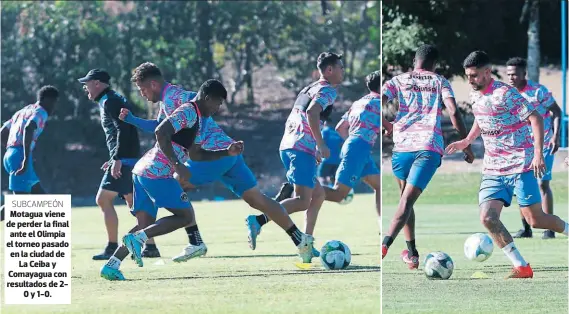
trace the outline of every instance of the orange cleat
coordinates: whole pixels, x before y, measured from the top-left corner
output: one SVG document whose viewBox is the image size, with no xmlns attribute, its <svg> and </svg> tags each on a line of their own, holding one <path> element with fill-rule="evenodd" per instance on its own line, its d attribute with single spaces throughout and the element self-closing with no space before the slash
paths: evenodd
<svg viewBox="0 0 569 314">
<path fill-rule="evenodd" d="M 528 263 L 526 266 L 522 266 L 516 267 L 513 268 L 511 273 L 506 277 L 506 279 L 515 278 L 533 278 L 533 271 L 530 265 Z"/>
<path fill-rule="evenodd" d="M 408 250 L 406 249 L 402 251 L 401 255 L 401 259 L 407 264 L 409 269 L 418 269 L 419 263 L 419 256 L 413 256 L 409 257 L 408 254 Z"/>
</svg>

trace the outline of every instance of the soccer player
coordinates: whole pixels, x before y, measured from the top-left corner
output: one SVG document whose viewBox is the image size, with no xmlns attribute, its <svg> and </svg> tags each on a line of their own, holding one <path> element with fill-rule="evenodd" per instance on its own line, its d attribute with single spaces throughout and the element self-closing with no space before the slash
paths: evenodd
<svg viewBox="0 0 569 314">
<path fill-rule="evenodd" d="M 342 61 L 342 55 L 326 52 L 320 54 L 317 60 L 317 67 L 320 73 L 320 79 L 304 88 L 298 95 L 293 108 L 286 122 L 284 134 L 280 144 L 280 151 L 281 159 L 286 170 L 287 180 L 294 185 L 294 198 L 291 193 L 287 193 L 289 198 L 282 200 L 281 204 L 286 208 L 289 214 L 300 211 L 305 211 L 305 233 L 313 243 L 313 228 L 316 222 L 319 210 L 325 198 L 324 190 L 316 178 L 317 164 L 323 158 L 329 158 L 331 152 L 322 138 L 321 127 L 321 120 L 326 120 L 332 111 L 334 102 L 337 96 L 336 86 L 341 83 L 343 79 L 344 67 Z M 259 233 L 263 225 L 270 220 L 264 215 L 254 217 L 250 215 L 247 219 L 249 223 L 249 233 L 254 239 Z"/>
<path fill-rule="evenodd" d="M 93 260 L 107 260 L 118 247 L 118 217 L 114 205 L 114 201 L 117 196 L 124 198 L 129 208 L 132 208 L 133 198 L 132 193 L 133 189 L 131 172 L 134 165 L 140 157 L 140 143 L 136 128 L 118 119 L 122 107 L 132 108 L 124 97 L 112 89 L 110 85 L 110 76 L 106 71 L 99 69 L 91 69 L 85 77 L 78 79 L 87 93 L 90 100 L 95 102 L 99 105 L 102 127 L 105 134 L 107 147 L 109 151 L 110 158 L 103 166 L 104 174 L 95 201 L 102 211 L 108 238 L 108 244 L 101 254 L 93 256 Z M 144 257 L 160 257 L 159 252 L 152 239 L 144 250 Z"/>
<path fill-rule="evenodd" d="M 542 200 L 542 207 L 545 213 L 549 214 L 553 214 L 553 195 L 550 186 L 554 157 L 559 147 L 560 135 L 559 128 L 560 124 L 561 110 L 555 101 L 550 91 L 544 86 L 538 83 L 526 79 L 526 73 L 527 63 L 525 59 L 518 57 L 507 60 L 506 67 L 510 85 L 515 87 L 528 102 L 536 107 L 536 111 L 542 116 L 544 127 L 544 157 L 546 168 L 546 173 L 539 181 L 540 192 Z M 523 228 L 513 238 L 525 238 L 532 237 L 532 229 L 522 214 L 522 220 Z M 555 237 L 555 233 L 551 230 L 546 230 L 543 234 L 542 239 L 550 239 Z"/>
<path fill-rule="evenodd" d="M 376 206 L 379 223 L 381 214 L 381 180 L 380 171 L 372 157 L 371 152 L 381 128 L 382 122 L 386 125 L 391 125 L 381 115 L 381 104 L 380 100 L 381 76 L 380 71 L 374 71 L 366 77 L 366 85 L 370 93 L 355 102 L 351 107 L 342 117 L 336 128 L 341 137 L 346 139 L 342 147 L 340 165 L 336 173 L 336 181 L 333 187 L 324 186 L 327 201 L 341 202 L 355 185 L 361 179 L 375 190 Z"/>
<path fill-rule="evenodd" d="M 344 140 L 333 127 L 329 126 L 332 120 L 328 119 L 324 121 L 322 132 L 322 138 L 330 150 L 330 158 L 322 158 L 322 160 L 318 166 L 317 173 L 319 181 L 322 186 L 332 186 L 335 181 L 335 175 L 340 163 L 340 153 Z"/>
<path fill-rule="evenodd" d="M 392 168 L 400 189 L 400 202 L 382 244 L 382 256 L 384 257 L 399 232 L 403 229 L 408 249 L 401 252 L 401 257 L 410 269 L 417 269 L 419 264 L 419 256 L 415 242 L 415 220 L 414 205 L 426 187 L 441 164 L 444 142 L 441 128 L 442 110 L 444 105 L 449 113 L 452 124 L 462 138 L 466 137 L 467 131 L 455 101 L 453 90 L 448 80 L 434 72 L 436 67 L 439 53 L 435 46 L 429 45 L 421 45 L 416 52 L 414 62 L 414 70 L 394 77 L 383 85 L 382 104 L 397 98 L 399 105 L 399 109 L 393 124 L 393 137 L 394 145 L 392 159 Z M 469 146 L 464 148 L 466 162 L 472 163 L 474 158 L 472 151 Z"/>
<path fill-rule="evenodd" d="M 505 278 L 533 278 L 533 269 L 524 259 L 516 247 L 512 237 L 500 220 L 500 215 L 504 206 L 509 207 L 514 193 L 516 194 L 522 214 L 532 227 L 552 230 L 559 233 L 568 234 L 569 225 L 558 217 L 542 211 L 538 182 L 536 178 L 542 177 L 546 169 L 543 157 L 544 130 L 542 117 L 535 109 L 514 87 L 491 78 L 490 58 L 484 51 L 476 51 L 468 55 L 463 64 L 466 76 L 473 90 L 470 95 L 475 122 L 466 139 L 448 145 L 446 152 L 450 154 L 458 150 L 464 149 L 481 135 L 484 142 L 485 152 L 479 196 L 480 219 L 498 247 L 500 247 L 513 264 L 513 271 Z"/>
<path fill-rule="evenodd" d="M 14 194 L 46 194 L 34 170 L 32 153 L 35 147 L 36 143 L 44 128 L 49 115 L 53 113 L 59 96 L 59 92 L 54 86 L 44 86 L 38 90 L 36 103 L 28 105 L 18 111 L 7 121 L 2 125 L 1 132 L 2 145 L 6 145 L 7 149 L 3 159 L 4 168 L 9 175 L 8 179 L 9 183 L 9 190 Z M 4 206 L 2 206 L 1 213 L 1 221 L 4 221 Z"/>
<path fill-rule="evenodd" d="M 190 159 L 185 163 L 192 175 L 189 180 L 179 180 L 185 191 L 194 187 L 220 180 L 232 191 L 243 199 L 252 207 L 280 221 L 279 225 L 286 226 L 286 230 L 299 249 L 301 257 L 307 256 L 306 250 L 310 250 L 304 236 L 292 222 L 280 204 L 261 193 L 254 175 L 245 163 L 241 154 L 234 156 L 223 155 L 231 145 L 237 145 L 242 147 L 243 143 L 235 141 L 224 133 L 211 117 L 204 117 L 201 129 L 195 141 L 188 152 Z M 195 97 L 195 93 L 186 91 L 177 86 L 165 82 L 158 67 L 150 63 L 144 63 L 135 70 L 132 80 L 137 84 L 144 98 L 154 102 L 162 99 L 166 114 L 181 102 Z M 186 229 L 191 243 L 179 255 L 174 257 L 173 261 L 180 262 L 205 254 L 207 250 L 200 237 L 194 234 L 198 227 L 190 227 Z M 124 110 L 122 115 L 125 120 L 153 133 L 153 127 L 158 123 L 137 118 L 131 115 L 128 110 Z M 250 237 L 249 244 L 254 250 L 256 243 Z M 196 238 L 201 243 L 196 243 Z"/>
</svg>

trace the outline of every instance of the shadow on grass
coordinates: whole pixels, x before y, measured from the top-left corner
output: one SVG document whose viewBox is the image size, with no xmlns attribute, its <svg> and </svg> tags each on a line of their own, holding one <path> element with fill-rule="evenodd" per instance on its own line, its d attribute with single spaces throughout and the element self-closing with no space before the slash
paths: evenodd
<svg viewBox="0 0 569 314">
<path fill-rule="evenodd" d="M 206 256 L 202 258 L 226 258 L 230 259 L 237 258 L 268 258 L 275 257 L 273 258 L 290 257 L 296 257 L 299 255 L 295 254 L 264 254 L 260 255 L 233 255 L 213 256 Z M 353 256 L 358 256 L 362 254 L 360 254 L 350 254 Z M 317 259 L 316 257 L 313 258 Z"/>
</svg>

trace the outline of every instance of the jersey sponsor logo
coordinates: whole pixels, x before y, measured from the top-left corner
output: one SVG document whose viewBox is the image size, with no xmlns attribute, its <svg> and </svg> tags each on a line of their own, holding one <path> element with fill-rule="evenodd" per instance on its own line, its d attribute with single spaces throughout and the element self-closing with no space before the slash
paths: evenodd
<svg viewBox="0 0 569 314">
<path fill-rule="evenodd" d="M 484 135 L 492 136 L 496 136 L 500 134 L 500 130 L 481 130 L 481 134 Z"/>
</svg>

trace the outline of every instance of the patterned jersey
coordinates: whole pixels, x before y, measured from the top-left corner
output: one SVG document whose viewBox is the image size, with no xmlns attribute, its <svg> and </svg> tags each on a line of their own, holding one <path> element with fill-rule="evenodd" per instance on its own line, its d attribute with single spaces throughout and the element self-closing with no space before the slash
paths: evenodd
<svg viewBox="0 0 569 314">
<path fill-rule="evenodd" d="M 173 177 L 174 169 L 165 155 L 159 147 L 157 142 L 154 147 L 147 151 L 145 155 L 137 162 L 132 171 L 135 174 L 144 177 L 154 179 L 169 178 Z M 175 133 L 183 129 L 190 129 L 202 119 L 198 118 L 201 116 L 198 110 L 196 110 L 197 107 L 190 103 L 186 103 L 177 108 L 173 113 L 166 118 L 172 125 L 174 127 Z M 176 143 L 172 142 L 175 154 L 178 160 L 182 163 L 187 161 L 188 157 L 184 148 Z M 198 133 L 201 128 L 201 124 L 198 127 Z"/>
<path fill-rule="evenodd" d="M 285 131 L 280 144 L 280 150 L 294 149 L 295 150 L 306 152 L 314 156 L 316 155 L 316 143 L 308 122 L 307 113 L 302 110 L 297 108 L 293 108 L 285 124 Z M 313 102 L 321 106 L 323 111 L 333 104 L 337 96 L 337 91 L 330 83 L 324 80 L 321 80 L 311 88 L 307 92 L 312 101 Z M 322 128 L 322 123 L 319 127 Z"/>
<path fill-rule="evenodd" d="M 349 136 L 358 137 L 373 145 L 374 145 L 381 128 L 381 102 L 380 95 L 372 92 L 353 103 L 349 110 L 342 116 L 342 120 L 348 121 L 349 125 Z"/>
<path fill-rule="evenodd" d="M 553 128 L 552 117 L 549 109 L 555 102 L 555 101 L 550 91 L 544 86 L 538 83 L 528 80 L 526 85 L 520 92 L 529 103 L 533 105 L 538 113 L 542 116 L 544 125 L 544 146 L 548 146 L 551 141 L 553 137 Z"/>
<path fill-rule="evenodd" d="M 161 93 L 161 102 L 160 109 L 157 120 L 161 121 L 170 115 L 179 107 L 183 104 L 189 103 L 193 99 L 194 99 L 197 93 L 190 91 L 185 91 L 182 87 L 166 82 Z"/>
<path fill-rule="evenodd" d="M 530 170 L 534 147 L 529 125 L 526 120 L 535 109 L 514 87 L 499 81 L 492 81 L 485 91 L 471 91 L 470 99 L 474 116 L 481 130 L 481 135 L 484 142 L 485 152 L 483 167 L 483 173 L 490 175 L 508 175 L 526 172 Z"/>
<path fill-rule="evenodd" d="M 196 138 L 195 143 L 201 145 L 202 149 L 213 151 L 226 149 L 231 144 L 236 142 L 223 131 L 217 124 L 212 117 L 202 118 L 202 123 L 201 128 L 199 134 Z"/>
<path fill-rule="evenodd" d="M 397 98 L 399 105 L 399 109 L 393 124 L 393 134 L 394 146 L 393 151 L 402 152 L 411 152 L 423 150 L 433 151 L 442 155 L 444 150 L 444 143 L 441 126 L 443 100 L 450 97 L 454 98 L 454 94 L 450 83 L 443 77 L 432 72 L 421 70 L 415 70 L 394 77 L 383 85 L 382 92 L 389 100 Z"/>
<path fill-rule="evenodd" d="M 24 145 L 24 129 L 33 121 L 37 126 L 34 132 L 30 148 L 32 150 L 34 149 L 36 142 L 43 130 L 48 117 L 47 111 L 37 103 L 26 106 L 15 113 L 10 120 L 5 123 L 5 126 L 10 128 L 7 147 L 15 147 Z"/>
</svg>

